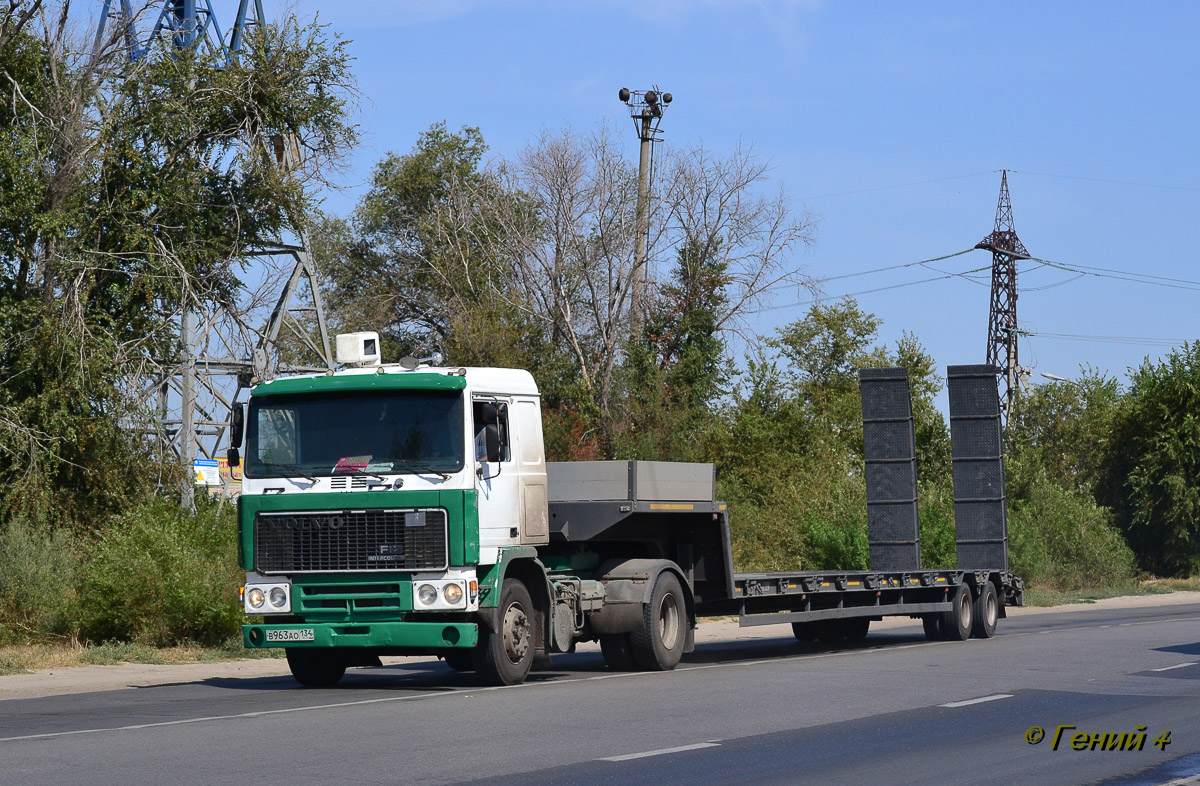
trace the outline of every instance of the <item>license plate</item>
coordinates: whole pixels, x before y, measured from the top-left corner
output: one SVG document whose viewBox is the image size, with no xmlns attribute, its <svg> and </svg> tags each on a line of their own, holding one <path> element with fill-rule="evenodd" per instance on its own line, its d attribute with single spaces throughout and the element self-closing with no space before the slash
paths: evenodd
<svg viewBox="0 0 1200 786">
<path fill-rule="evenodd" d="M 314 641 L 314 629 L 275 629 L 266 631 L 266 642 L 273 642 Z"/>
</svg>

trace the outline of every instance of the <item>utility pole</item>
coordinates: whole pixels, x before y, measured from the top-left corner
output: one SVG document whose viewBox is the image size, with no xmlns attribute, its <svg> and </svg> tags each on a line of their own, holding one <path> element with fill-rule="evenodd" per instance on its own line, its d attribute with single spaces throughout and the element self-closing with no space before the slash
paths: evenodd
<svg viewBox="0 0 1200 786">
<path fill-rule="evenodd" d="M 1007 417 L 1012 399 L 1019 395 L 1020 376 L 1025 372 L 1018 363 L 1018 338 L 1020 334 L 1017 318 L 1017 260 L 1030 258 L 1030 254 L 1022 244 L 1015 231 L 1006 170 L 1003 170 L 994 230 L 974 248 L 992 251 L 993 257 L 987 352 L 987 363 L 995 367 L 1003 386 L 1000 406 Z"/>
<path fill-rule="evenodd" d="M 619 99 L 628 106 L 639 138 L 639 161 L 637 201 L 635 211 L 634 259 L 631 280 L 630 328 L 633 335 L 640 331 L 643 317 L 646 250 L 649 232 L 649 212 L 650 181 L 652 166 L 652 144 L 658 140 L 659 124 L 666 105 L 671 103 L 673 96 L 669 93 L 660 93 L 656 87 L 647 91 L 632 91 L 622 87 L 619 92 Z"/>
</svg>

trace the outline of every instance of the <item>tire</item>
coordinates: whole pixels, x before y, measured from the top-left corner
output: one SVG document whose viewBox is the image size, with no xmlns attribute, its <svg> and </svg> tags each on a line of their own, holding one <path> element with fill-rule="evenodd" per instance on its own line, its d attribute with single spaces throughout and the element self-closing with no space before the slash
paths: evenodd
<svg viewBox="0 0 1200 786">
<path fill-rule="evenodd" d="M 669 571 L 662 571 L 656 579 L 650 602 L 643 607 L 643 626 L 629 635 L 631 647 L 635 661 L 639 668 L 649 671 L 664 671 L 674 669 L 681 659 L 687 638 L 688 619 L 685 600 L 681 584 L 675 574 Z"/>
<path fill-rule="evenodd" d="M 813 623 L 806 623 L 798 622 L 792 624 L 792 630 L 795 637 L 798 641 L 807 643 L 815 640 L 816 634 Z"/>
<path fill-rule="evenodd" d="M 814 632 L 818 641 L 825 643 L 836 643 L 842 641 L 845 637 L 845 629 L 842 624 L 841 620 L 833 619 L 828 620 L 821 620 L 813 623 Z"/>
<path fill-rule="evenodd" d="M 867 617 L 858 617 L 856 618 L 850 618 L 842 621 L 843 632 L 846 639 L 853 642 L 859 642 L 865 640 L 869 631 L 871 620 Z"/>
<path fill-rule="evenodd" d="M 922 615 L 922 622 L 926 638 L 930 641 L 943 641 L 945 638 L 942 628 L 942 615 L 938 613 Z"/>
<path fill-rule="evenodd" d="M 286 648 L 286 658 L 293 677 L 302 685 L 309 688 L 326 688 L 336 686 L 344 675 L 346 668 L 345 660 L 337 653 L 326 649 Z"/>
<path fill-rule="evenodd" d="M 495 632 L 484 630 L 481 625 L 480 642 L 473 651 L 473 663 L 476 673 L 486 685 L 517 685 L 525 680 L 531 668 L 535 656 L 534 629 L 536 615 L 528 590 L 519 580 L 506 579 L 503 584 L 499 607 L 498 623 L 500 630 Z"/>
<path fill-rule="evenodd" d="M 994 635 L 998 623 L 999 613 L 999 601 L 995 586 L 991 581 L 985 582 L 974 604 L 974 622 L 972 630 L 972 636 L 983 639 L 990 638 Z"/>
<path fill-rule="evenodd" d="M 632 671 L 636 666 L 629 634 L 605 634 L 599 637 L 601 649 L 606 665 L 614 671 Z"/>
<path fill-rule="evenodd" d="M 974 620 L 974 606 L 970 589 L 965 583 L 960 585 L 952 600 L 952 606 L 950 610 L 942 613 L 942 622 L 941 626 L 946 639 L 950 641 L 964 641 L 970 636 Z"/>
<path fill-rule="evenodd" d="M 468 649 L 450 649 L 443 652 L 442 656 L 446 664 L 452 669 L 457 672 L 472 672 L 475 668 L 472 655 L 472 651 Z"/>
</svg>

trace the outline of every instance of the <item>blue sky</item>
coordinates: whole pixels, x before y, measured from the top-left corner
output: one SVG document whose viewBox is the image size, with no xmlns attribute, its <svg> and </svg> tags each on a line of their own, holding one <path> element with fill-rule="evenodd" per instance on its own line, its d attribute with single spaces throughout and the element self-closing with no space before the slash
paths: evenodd
<svg viewBox="0 0 1200 786">
<path fill-rule="evenodd" d="M 774 165 L 769 191 L 780 187 L 819 221 L 816 242 L 797 262 L 812 276 L 829 277 L 921 260 L 970 248 L 992 230 L 1001 168 L 1008 168 L 1016 230 L 1031 254 L 1054 261 L 1200 282 L 1194 238 L 1200 199 L 1196 126 L 1197 59 L 1194 48 L 1200 5 L 1186 3 L 708 2 L 428 2 L 267 0 L 268 14 L 290 7 L 303 17 L 315 14 L 349 40 L 363 101 L 359 113 L 364 139 L 325 208 L 344 215 L 362 192 L 374 163 L 388 151 L 405 152 L 434 121 L 480 127 L 494 154 L 512 155 L 544 128 L 616 126 L 635 161 L 637 140 L 616 90 L 659 85 L 676 97 L 663 121 L 666 143 L 686 147 L 701 143 L 723 154 L 743 140 Z M 1018 314 L 1023 328 L 1037 334 L 1196 340 L 1199 290 L 1069 274 L 1055 269 L 1021 269 Z M 941 366 L 985 360 L 989 290 L 986 272 L 976 282 L 959 277 L 857 296 L 861 306 L 884 320 L 880 338 L 892 343 L 905 329 L 915 333 Z M 1032 336 L 1021 341 L 1020 361 L 1034 371 L 1073 377 L 1082 363 L 1124 377 L 1127 368 L 1168 351 L 1167 346 Z M 940 273 L 918 267 L 828 282 L 829 297 L 929 278 Z M 754 325 L 763 334 L 804 315 L 808 306 L 784 295 Z M 950 274 L 987 266 L 991 255 L 980 250 L 936 265 Z"/>
</svg>

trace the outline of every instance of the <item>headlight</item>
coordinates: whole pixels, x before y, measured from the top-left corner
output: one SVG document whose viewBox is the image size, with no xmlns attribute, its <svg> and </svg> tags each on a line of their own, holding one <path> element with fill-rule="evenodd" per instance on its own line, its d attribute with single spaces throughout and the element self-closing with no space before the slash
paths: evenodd
<svg viewBox="0 0 1200 786">
<path fill-rule="evenodd" d="M 273 587 L 269 593 L 269 601 L 271 605 L 276 608 L 281 608 L 287 603 L 287 594 L 282 587 Z"/>
<path fill-rule="evenodd" d="M 463 592 L 459 584 L 454 583 L 445 585 L 443 592 L 443 597 L 448 604 L 455 605 L 459 604 L 463 597 Z"/>
<path fill-rule="evenodd" d="M 249 590 L 247 594 L 247 599 L 250 606 L 256 609 L 262 607 L 265 601 L 265 595 L 262 589 L 256 587 Z"/>
<path fill-rule="evenodd" d="M 424 584 L 418 588 L 418 595 L 420 602 L 426 605 L 431 605 L 436 602 L 438 594 L 436 588 L 430 584 Z"/>
</svg>

